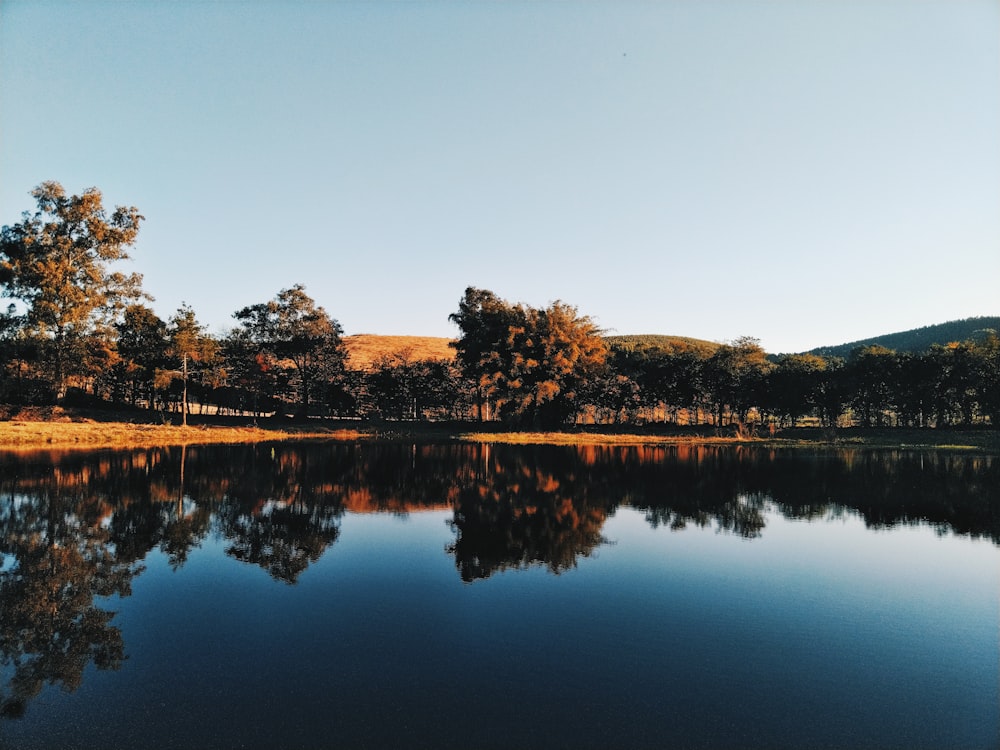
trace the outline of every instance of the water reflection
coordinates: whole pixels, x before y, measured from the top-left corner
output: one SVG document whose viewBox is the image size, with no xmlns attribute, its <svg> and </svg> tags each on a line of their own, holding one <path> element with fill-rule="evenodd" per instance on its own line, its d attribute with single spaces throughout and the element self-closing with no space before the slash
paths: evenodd
<svg viewBox="0 0 1000 750">
<path fill-rule="evenodd" d="M 488 577 L 498 571 L 543 565 L 556 574 L 575 567 L 578 557 L 587 555 L 604 541 L 601 530 L 607 517 L 615 508 L 614 496 L 597 471 L 583 463 L 571 452 L 559 451 L 547 453 L 537 450 L 497 450 L 484 445 L 476 453 L 474 461 L 479 470 L 463 477 L 455 495 L 453 525 L 458 539 L 447 550 L 453 554 L 462 579 L 467 582 Z"/>
<path fill-rule="evenodd" d="M 0 525 L 3 540 L 0 549 L 7 563 L 0 574 L 0 668 L 5 679 L 0 686 L 0 715 L 6 718 L 23 716 L 27 703 L 48 684 L 72 691 L 79 685 L 86 666 L 92 662 L 100 669 L 118 669 L 125 655 L 121 629 L 111 624 L 114 613 L 95 605 L 95 597 L 129 596 L 132 578 L 142 570 L 128 552 L 116 548 L 112 532 L 103 523 L 110 509 L 104 495 L 86 491 L 77 481 L 62 483 L 54 475 L 50 482 L 36 486 L 35 492 L 27 498 L 8 491 L 0 508 Z"/>
<path fill-rule="evenodd" d="M 59 454 L 0 454 L 0 713 L 17 718 L 46 684 L 75 690 L 87 665 L 117 670 L 125 657 L 123 635 L 114 621 L 113 596 L 126 597 L 147 556 L 156 549 L 178 570 L 210 534 L 222 538 L 229 558 L 259 567 L 276 580 L 292 585 L 337 542 L 344 513 L 414 513 L 429 509 L 450 510 L 454 541 L 446 547 L 463 582 L 474 582 L 504 571 L 537 566 L 562 574 L 607 542 L 602 532 L 606 519 L 623 505 L 641 509 L 650 525 L 675 530 L 697 525 L 751 539 L 765 535 L 769 513 L 806 521 L 855 514 L 871 527 L 930 524 L 940 532 L 986 538 L 1000 545 L 1000 460 L 990 456 L 902 451 L 801 452 L 707 447 L 561 447 L 278 444 Z"/>
</svg>

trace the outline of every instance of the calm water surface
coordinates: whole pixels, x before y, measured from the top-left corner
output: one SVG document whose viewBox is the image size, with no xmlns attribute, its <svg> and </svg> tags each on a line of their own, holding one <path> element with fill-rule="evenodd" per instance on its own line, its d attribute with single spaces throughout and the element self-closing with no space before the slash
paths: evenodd
<svg viewBox="0 0 1000 750">
<path fill-rule="evenodd" d="M 735 448 L 600 448 L 368 445 L 311 444 L 0 456 L 0 747 L 9 748 L 608 748 L 1000 748 L 1000 457 L 900 451 L 781 452 Z"/>
</svg>

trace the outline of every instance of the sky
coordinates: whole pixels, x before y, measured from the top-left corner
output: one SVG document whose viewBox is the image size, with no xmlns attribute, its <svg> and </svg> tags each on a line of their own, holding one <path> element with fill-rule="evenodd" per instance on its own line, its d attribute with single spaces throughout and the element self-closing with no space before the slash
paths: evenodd
<svg viewBox="0 0 1000 750">
<path fill-rule="evenodd" d="M 589 0 L 553 2 L 340 2 L 296 1 L 134 2 L 3 0 L 0 4 L 0 224 L 14 224 L 35 205 L 29 191 L 45 180 L 59 181 L 70 194 L 97 186 L 109 207 L 134 204 L 146 218 L 125 270 L 139 272 L 163 319 L 187 302 L 215 334 L 233 326 L 232 313 L 298 283 L 351 334 L 458 336 L 448 317 L 469 285 L 539 308 L 561 299 L 611 334 L 672 334 L 723 342 L 752 335 L 770 352 L 795 352 L 972 316 L 1000 315 L 1000 7 L 994 0 Z"/>
</svg>

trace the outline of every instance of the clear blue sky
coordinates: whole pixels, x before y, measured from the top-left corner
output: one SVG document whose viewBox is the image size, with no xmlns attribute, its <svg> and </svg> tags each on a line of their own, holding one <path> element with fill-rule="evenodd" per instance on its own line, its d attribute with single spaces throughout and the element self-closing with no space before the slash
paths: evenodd
<svg viewBox="0 0 1000 750">
<path fill-rule="evenodd" d="M 456 335 L 447 318 L 469 284 L 536 307 L 561 298 L 613 333 L 665 333 L 723 341 L 750 334 L 772 352 L 797 351 L 970 316 L 1000 315 L 1000 4 L 994 0 L 753 0 L 534 2 L 71 2 L 4 0 L 0 6 L 0 223 L 12 224 L 34 204 L 28 192 L 43 180 L 58 180 L 71 193 L 96 185 L 108 204 L 136 205 L 146 217 L 132 261 L 164 318 L 186 300 L 215 333 L 230 327 L 233 312 L 299 282 L 349 333 Z"/>
</svg>

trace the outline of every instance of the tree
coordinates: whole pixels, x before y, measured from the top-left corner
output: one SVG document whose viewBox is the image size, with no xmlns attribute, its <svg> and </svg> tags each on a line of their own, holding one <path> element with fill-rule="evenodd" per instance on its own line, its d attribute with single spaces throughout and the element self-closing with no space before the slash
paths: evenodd
<svg viewBox="0 0 1000 750">
<path fill-rule="evenodd" d="M 589 380 L 602 372 L 605 367 L 608 349 L 596 326 L 589 317 L 579 315 L 576 308 L 558 301 L 543 309 L 511 304 L 499 299 L 491 292 L 469 287 L 459 305 L 459 311 L 448 317 L 461 328 L 462 335 L 454 345 L 462 372 L 476 385 L 482 420 L 482 402 L 492 399 L 497 403 L 502 417 L 519 423 L 548 428 L 564 422 L 574 415 L 582 402 L 581 389 Z"/>
<path fill-rule="evenodd" d="M 977 347 L 978 371 L 978 398 L 981 410 L 989 417 L 994 428 L 1000 427 L 1000 338 L 995 331 L 989 330 L 984 341 L 980 342 Z"/>
<path fill-rule="evenodd" d="M 31 404 L 52 402 L 54 395 L 50 382 L 37 377 L 37 370 L 34 366 L 38 359 L 37 342 L 28 336 L 25 326 L 25 316 L 18 313 L 17 306 L 11 302 L 4 313 L 0 313 L 0 402 L 9 403 L 27 403 Z"/>
<path fill-rule="evenodd" d="M 200 363 L 211 360 L 215 355 L 217 348 L 216 342 L 209 336 L 205 334 L 205 327 L 198 322 L 192 307 L 183 304 L 170 319 L 168 332 L 169 344 L 167 353 L 180 360 L 183 386 L 182 395 L 182 424 L 187 426 L 188 406 L 188 387 L 189 361 Z"/>
<path fill-rule="evenodd" d="M 706 355 L 693 347 L 685 346 L 666 350 L 655 348 L 644 350 L 633 355 L 631 366 L 635 368 L 637 380 L 643 393 L 643 400 L 652 410 L 662 403 L 666 412 L 665 417 L 675 422 L 679 422 L 681 410 L 686 411 L 689 423 L 697 424 L 700 408 L 707 396 L 704 383 Z"/>
<path fill-rule="evenodd" d="M 900 425 L 924 427 L 928 425 L 930 416 L 935 400 L 939 370 L 937 358 L 932 351 L 923 353 L 898 352 L 898 367 L 896 371 L 897 381 L 891 386 L 895 396 L 897 420 Z"/>
<path fill-rule="evenodd" d="M 768 360 L 757 339 L 750 337 L 741 337 L 732 343 L 721 345 L 706 363 L 706 377 L 716 410 L 717 424 L 721 424 L 725 413 L 729 412 L 731 421 L 734 417 L 741 423 L 746 421 L 751 407 L 760 406 L 764 379 L 773 366 Z"/>
<path fill-rule="evenodd" d="M 299 403 L 299 413 L 304 416 L 308 413 L 313 391 L 317 386 L 333 382 L 343 373 L 345 356 L 341 338 L 343 331 L 339 323 L 328 315 L 323 307 L 317 307 L 314 300 L 306 294 L 304 286 L 299 284 L 281 291 L 273 300 L 245 307 L 233 315 L 241 324 L 234 336 L 258 356 L 265 355 L 271 357 L 274 366 L 284 369 L 285 363 L 289 363 L 294 375 L 291 382 Z"/>
<path fill-rule="evenodd" d="M 112 372 L 118 390 L 128 392 L 122 397 L 135 407 L 140 398 L 152 405 L 156 370 L 165 366 L 168 342 L 167 324 L 156 315 L 153 310 L 144 305 L 136 304 L 126 308 L 122 321 L 116 325 L 118 338 L 117 347 L 119 360 Z"/>
<path fill-rule="evenodd" d="M 844 360 L 838 357 L 827 357 L 825 366 L 818 376 L 818 381 L 814 395 L 819 414 L 821 425 L 830 428 L 836 428 L 850 398 L 850 384 Z"/>
<path fill-rule="evenodd" d="M 506 356 L 510 352 L 505 344 L 510 327 L 523 323 L 525 312 L 522 306 L 513 306 L 498 297 L 491 291 L 469 287 L 460 301 L 458 312 L 449 315 L 449 320 L 457 324 L 461 331 L 459 340 L 451 344 L 456 350 L 456 358 L 464 376 L 472 382 L 475 388 L 477 413 L 479 421 L 489 418 L 489 398 L 501 395 L 504 372 L 510 369 L 511 364 Z"/>
<path fill-rule="evenodd" d="M 589 317 L 579 315 L 575 307 L 556 301 L 543 310 L 532 310 L 528 319 L 531 326 L 526 332 L 523 347 L 515 355 L 517 380 L 512 381 L 513 401 L 533 425 L 548 428 L 564 423 L 576 414 L 581 401 L 580 390 L 588 381 L 605 371 L 608 349 L 599 330 Z"/>
<path fill-rule="evenodd" d="M 770 372 L 767 378 L 767 386 L 769 405 L 782 419 L 788 418 L 792 427 L 796 426 L 798 420 L 817 407 L 817 396 L 821 381 L 822 374 L 826 369 L 827 361 L 817 355 L 806 353 L 786 355 L 779 360 L 775 369 Z"/>
<path fill-rule="evenodd" d="M 893 385 L 898 382 L 899 359 L 895 351 L 878 345 L 856 348 L 852 353 L 847 365 L 847 376 L 851 385 L 853 407 L 857 418 L 863 427 L 885 426 L 888 419 L 888 413 L 894 404 Z"/>
<path fill-rule="evenodd" d="M 24 212 L 21 223 L 3 227 L 0 233 L 0 284 L 3 296 L 18 300 L 26 309 L 26 327 L 42 343 L 45 365 L 59 395 L 64 395 L 67 377 L 86 373 L 88 340 L 95 336 L 110 339 L 110 327 L 126 304 L 141 297 L 141 275 L 110 271 L 109 264 L 128 259 L 127 248 L 134 244 L 142 217 L 135 207 L 116 207 L 110 216 L 105 212 L 100 191 L 91 187 L 79 195 L 68 196 L 59 182 L 44 182 L 31 192 L 37 203 L 35 214 Z"/>
</svg>

